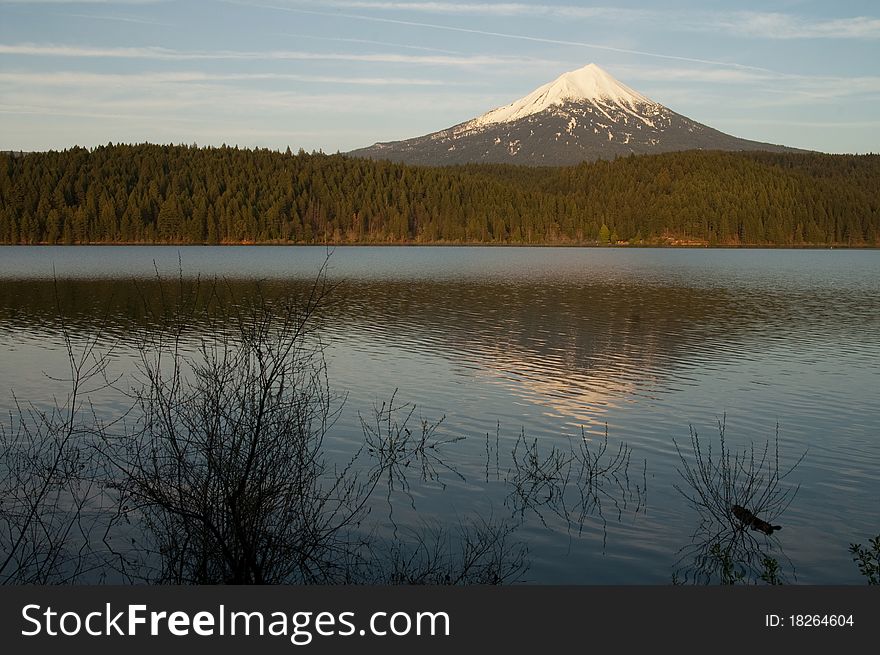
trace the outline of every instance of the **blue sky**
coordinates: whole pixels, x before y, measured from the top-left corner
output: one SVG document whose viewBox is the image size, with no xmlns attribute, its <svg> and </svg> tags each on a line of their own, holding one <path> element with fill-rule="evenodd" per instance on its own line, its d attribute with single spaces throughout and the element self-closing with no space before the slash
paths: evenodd
<svg viewBox="0 0 880 655">
<path fill-rule="evenodd" d="M 880 7 L 874 2 L 809 2 L 793 0 L 754 2 L 679 1 L 662 4 L 614 0 L 595 4 L 582 2 L 333 0 L 172 0 L 0 1 L 0 149 L 43 150 L 121 142 L 227 144 L 333 152 L 437 131 L 512 101 L 562 73 L 594 62 L 630 87 L 684 115 L 737 136 L 830 152 L 880 152 Z"/>
</svg>

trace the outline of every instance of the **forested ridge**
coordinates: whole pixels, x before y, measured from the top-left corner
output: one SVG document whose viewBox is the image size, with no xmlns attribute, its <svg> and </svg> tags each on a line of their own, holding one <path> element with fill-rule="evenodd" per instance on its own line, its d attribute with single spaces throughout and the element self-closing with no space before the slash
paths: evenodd
<svg viewBox="0 0 880 655">
<path fill-rule="evenodd" d="M 416 167 L 320 153 L 162 145 L 108 145 L 89 150 L 84 148 L 26 154 L 0 153 L 0 243 L 445 243 L 585 244 L 589 243 L 763 245 L 880 245 L 880 155 L 777 154 L 694 151 L 626 157 L 562 168 L 533 168 L 485 164 L 450 167 Z"/>
</svg>

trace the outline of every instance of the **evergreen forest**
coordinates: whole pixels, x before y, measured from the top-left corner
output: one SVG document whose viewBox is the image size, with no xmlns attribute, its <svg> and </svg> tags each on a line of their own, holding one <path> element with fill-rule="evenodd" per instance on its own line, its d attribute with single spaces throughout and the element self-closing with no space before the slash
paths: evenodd
<svg viewBox="0 0 880 655">
<path fill-rule="evenodd" d="M 880 155 L 694 151 L 625 157 L 557 169 L 481 164 L 447 167 L 419 167 L 331 154 L 220 147 L 110 144 L 92 149 L 77 147 L 62 151 L 0 154 L 0 242 L 10 244 L 154 243 L 197 244 L 268 243 L 429 243 L 697 245 L 813 245 L 880 246 Z"/>
</svg>

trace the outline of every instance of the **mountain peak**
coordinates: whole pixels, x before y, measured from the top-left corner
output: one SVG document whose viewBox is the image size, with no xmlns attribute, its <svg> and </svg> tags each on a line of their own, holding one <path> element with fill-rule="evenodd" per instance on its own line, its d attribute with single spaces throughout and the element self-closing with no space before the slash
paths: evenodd
<svg viewBox="0 0 880 655">
<path fill-rule="evenodd" d="M 718 150 L 762 150 L 778 152 L 792 150 L 783 146 L 746 140 L 719 131 L 681 115 L 624 85 L 594 63 L 566 72 L 520 99 L 474 118 L 439 131 L 406 140 L 387 142 L 352 151 L 352 155 L 416 164 L 435 165 L 482 162 L 536 165 L 571 165 L 587 160 L 610 159 L 635 153 L 655 153 L 695 149 Z"/>
<path fill-rule="evenodd" d="M 632 112 L 640 105 L 653 106 L 657 104 L 618 81 L 593 62 L 584 67 L 564 73 L 551 82 L 540 87 L 524 97 L 508 105 L 494 109 L 474 119 L 466 125 L 470 129 L 497 123 L 511 122 L 568 102 L 610 105 Z"/>
<path fill-rule="evenodd" d="M 594 101 L 601 100 L 613 102 L 617 104 L 626 104 L 632 107 L 642 104 L 657 104 L 617 80 L 596 64 L 591 63 L 581 68 L 562 74 L 550 84 L 551 89 L 557 90 L 564 99 L 577 101 L 582 100 Z"/>
</svg>

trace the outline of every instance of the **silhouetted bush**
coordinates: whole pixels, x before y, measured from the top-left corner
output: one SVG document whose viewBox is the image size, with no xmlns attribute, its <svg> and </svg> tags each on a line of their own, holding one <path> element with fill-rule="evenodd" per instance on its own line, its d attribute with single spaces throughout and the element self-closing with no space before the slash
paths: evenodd
<svg viewBox="0 0 880 655">
<path fill-rule="evenodd" d="M 400 525 L 392 510 L 402 495 L 415 510 L 411 482 L 439 482 L 443 472 L 464 481 L 444 452 L 465 437 L 441 435 L 438 422 L 415 418 L 415 407 L 392 398 L 361 420 L 364 441 L 347 458 L 330 460 L 324 442 L 345 401 L 330 390 L 321 339 L 322 311 L 330 291 L 323 268 L 309 291 L 289 297 L 264 295 L 258 284 L 242 298 L 218 282 L 178 279 L 176 288 L 159 279 L 159 302 L 143 298 L 144 327 L 136 346 L 137 362 L 133 372 L 116 378 L 109 373 L 112 351 L 99 352 L 100 334 L 81 344 L 73 344 L 61 322 L 70 364 L 70 397 L 43 412 L 34 405 L 16 406 L 0 435 L 2 478 L 0 514 L 3 583 L 142 582 L 164 584 L 300 584 L 367 583 L 408 584 L 496 584 L 521 581 L 528 568 L 528 548 L 516 537 L 526 515 L 557 515 L 569 531 L 591 515 L 602 516 L 602 499 L 610 499 L 619 508 L 636 495 L 640 507 L 643 487 L 629 485 L 630 448 L 608 449 L 607 438 L 593 447 L 584 436 L 567 449 L 552 445 L 545 448 L 521 435 L 502 462 L 495 443 L 496 479 L 509 488 L 506 515 L 482 516 L 474 511 L 453 525 Z M 92 411 L 87 398 L 94 390 L 114 391 L 127 402 L 116 417 Z M 390 531 L 367 518 L 376 502 L 387 504 Z"/>
<path fill-rule="evenodd" d="M 777 558 L 770 553 L 785 557 L 777 537 L 772 536 L 779 526 L 769 526 L 766 532 L 756 528 L 762 524 L 778 521 L 797 493 L 799 486 L 784 483 L 803 459 L 804 454 L 787 469 L 781 468 L 777 427 L 776 440 L 757 446 L 753 444 L 742 450 L 731 450 L 726 442 L 724 420 L 718 422 L 719 440 L 717 453 L 713 455 L 711 442 L 707 446 L 694 429 L 690 430 L 691 451 L 689 458 L 675 442 L 680 461 L 679 474 L 685 484 L 675 487 L 699 513 L 700 523 L 691 537 L 691 543 L 682 549 L 674 576 L 676 582 L 689 581 L 708 583 L 715 579 L 724 584 L 762 580 L 777 585 L 784 580 Z"/>
</svg>

